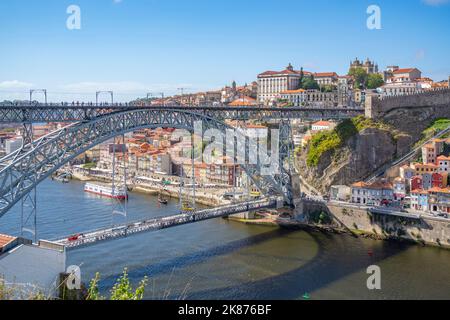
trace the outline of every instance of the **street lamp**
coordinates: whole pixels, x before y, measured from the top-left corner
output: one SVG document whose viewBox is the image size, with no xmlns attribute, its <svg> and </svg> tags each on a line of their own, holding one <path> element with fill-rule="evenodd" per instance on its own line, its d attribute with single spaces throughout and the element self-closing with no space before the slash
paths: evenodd
<svg viewBox="0 0 450 320">
<path fill-rule="evenodd" d="M 161 94 L 163 106 L 165 106 L 165 99 L 164 101 L 165 97 L 164 92 L 159 93 Z"/>
<path fill-rule="evenodd" d="M 100 94 L 105 93 L 110 94 L 111 98 L 111 104 L 114 104 L 114 96 L 113 91 L 97 91 L 96 94 L 96 105 L 98 105 L 98 98 Z"/>
<path fill-rule="evenodd" d="M 184 92 L 185 88 L 177 88 L 177 90 L 181 92 L 180 102 L 181 104 L 184 94 Z"/>
<path fill-rule="evenodd" d="M 30 90 L 30 104 L 31 104 L 33 100 L 32 99 L 34 93 L 39 92 L 43 93 L 45 98 L 45 104 L 47 104 L 47 90 L 45 89 L 34 89 Z"/>
</svg>

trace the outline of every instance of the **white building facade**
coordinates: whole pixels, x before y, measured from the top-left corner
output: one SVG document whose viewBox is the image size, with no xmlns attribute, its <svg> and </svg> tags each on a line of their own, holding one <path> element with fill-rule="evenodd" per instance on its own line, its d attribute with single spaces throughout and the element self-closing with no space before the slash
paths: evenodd
<svg viewBox="0 0 450 320">
<path fill-rule="evenodd" d="M 262 104 L 269 104 L 279 97 L 280 93 L 284 91 L 293 90 L 297 90 L 300 86 L 301 76 L 302 72 L 294 70 L 294 69 L 290 63 L 285 70 L 281 71 L 267 71 L 258 75 L 258 102 Z M 311 74 L 308 72 L 303 72 L 304 77 Z"/>
</svg>

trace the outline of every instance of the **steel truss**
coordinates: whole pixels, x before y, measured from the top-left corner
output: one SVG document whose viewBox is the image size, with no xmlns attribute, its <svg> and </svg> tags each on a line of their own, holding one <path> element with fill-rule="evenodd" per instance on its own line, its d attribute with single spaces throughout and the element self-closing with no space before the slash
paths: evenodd
<svg viewBox="0 0 450 320">
<path fill-rule="evenodd" d="M 140 129 L 164 127 L 193 130 L 195 123 L 201 122 L 203 131 L 210 129 L 217 129 L 223 132 L 232 128 L 224 123 L 205 115 L 191 112 L 185 110 L 159 109 L 140 109 L 111 113 L 92 120 L 76 123 L 45 136 L 31 143 L 28 152 L 19 151 L 9 157 L 0 160 L 3 166 L 0 172 L 0 217 L 44 180 L 73 159 L 95 146 L 117 136 Z M 290 187 L 282 185 L 287 181 L 288 172 L 281 166 L 281 178 L 272 176 L 260 176 L 261 168 L 258 164 L 246 164 L 240 164 L 255 185 L 266 195 L 283 195 L 285 200 L 288 204 L 292 203 L 291 195 L 283 191 Z"/>
<path fill-rule="evenodd" d="M 37 193 L 36 186 L 21 199 L 21 220 L 20 233 L 23 237 L 25 233 L 29 233 L 33 235 L 34 242 L 38 241 L 37 240 Z M 23 123 L 22 142 L 22 146 L 14 157 L 16 160 L 18 156 L 32 151 L 33 147 L 32 143 L 33 141 L 33 127 L 32 123 Z"/>
<path fill-rule="evenodd" d="M 80 105 L 76 106 L 70 105 L 58 105 L 39 104 L 35 105 L 0 105 L 0 123 L 47 122 L 75 122 L 92 120 L 100 116 L 112 113 L 118 113 L 140 109 L 155 110 L 165 109 L 170 110 L 179 110 L 181 107 L 167 106 L 136 106 L 128 105 L 124 106 L 118 105 Z M 340 119 L 354 117 L 358 115 L 364 114 L 364 109 L 346 108 L 281 108 L 259 107 L 185 107 L 184 110 L 221 120 L 225 119 L 244 120 L 254 119 L 259 120 L 288 119 Z"/>
</svg>

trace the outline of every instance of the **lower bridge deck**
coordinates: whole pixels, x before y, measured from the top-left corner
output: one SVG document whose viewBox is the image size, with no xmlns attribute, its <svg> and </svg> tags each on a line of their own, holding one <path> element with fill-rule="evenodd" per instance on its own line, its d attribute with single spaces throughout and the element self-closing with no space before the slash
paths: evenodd
<svg viewBox="0 0 450 320">
<path fill-rule="evenodd" d="M 68 250 L 98 244 L 96 243 L 127 237 L 141 233 L 159 230 L 187 224 L 203 221 L 216 218 L 225 217 L 234 214 L 255 210 L 276 207 L 281 199 L 275 197 L 262 200 L 253 201 L 244 203 L 240 203 L 188 213 L 181 213 L 176 215 L 154 218 L 146 220 L 132 222 L 112 227 L 101 229 L 80 234 L 53 241 L 52 242 L 62 245 Z"/>
</svg>

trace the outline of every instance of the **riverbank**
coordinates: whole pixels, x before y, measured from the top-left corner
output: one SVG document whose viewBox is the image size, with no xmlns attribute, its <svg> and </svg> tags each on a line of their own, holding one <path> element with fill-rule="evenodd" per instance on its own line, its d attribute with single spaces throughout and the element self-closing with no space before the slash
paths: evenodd
<svg viewBox="0 0 450 320">
<path fill-rule="evenodd" d="M 144 183 L 137 185 L 130 182 L 129 187 L 130 191 L 154 196 L 158 194 L 175 199 L 180 199 L 180 191 L 178 187 L 165 186 L 144 184 Z M 206 206 L 211 207 L 229 204 L 229 201 L 223 199 L 222 196 L 228 190 L 209 188 L 211 189 L 198 188 L 195 192 L 196 203 Z M 88 176 L 73 173 L 72 178 L 79 181 L 85 182 L 89 181 L 110 183 L 112 180 L 108 178 L 95 176 Z M 192 189 L 186 188 L 182 190 L 182 199 L 191 199 L 193 194 Z"/>
<path fill-rule="evenodd" d="M 398 216 L 394 215 L 370 212 L 367 208 L 357 207 L 351 204 L 337 203 L 331 203 L 325 204 L 309 201 L 305 201 L 296 210 L 296 219 L 306 224 L 313 225 L 320 225 L 317 221 L 324 217 L 328 220 L 327 227 L 340 231 L 344 231 L 355 236 L 367 238 L 375 240 L 382 240 L 408 242 L 418 244 L 424 246 L 432 246 L 446 249 L 450 249 L 450 221 L 443 219 L 439 219 L 428 217 L 418 217 Z"/>
</svg>

